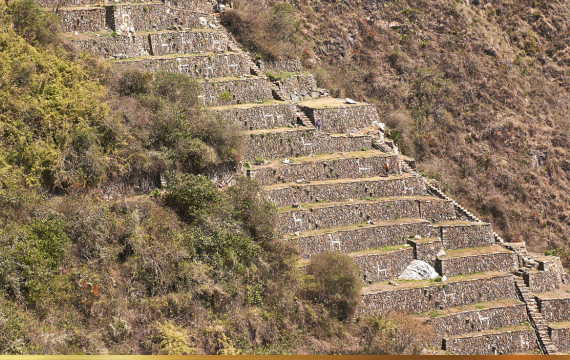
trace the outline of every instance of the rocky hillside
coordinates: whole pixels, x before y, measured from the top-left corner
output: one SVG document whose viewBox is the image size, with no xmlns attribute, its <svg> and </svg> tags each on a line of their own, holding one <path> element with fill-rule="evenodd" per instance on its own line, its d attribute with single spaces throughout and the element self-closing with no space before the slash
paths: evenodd
<svg viewBox="0 0 570 360">
<path fill-rule="evenodd" d="M 403 153 L 416 158 L 419 171 L 439 181 L 443 190 L 459 200 L 484 220 L 493 223 L 502 236 L 510 241 L 526 241 L 535 250 L 559 249 L 559 254 L 567 253 L 567 237 L 570 221 L 568 210 L 569 136 L 567 130 L 569 102 L 568 21 L 570 6 L 569 1 L 405 1 L 339 1 L 305 0 L 291 2 L 296 10 L 291 26 L 285 34 L 282 27 L 271 26 L 275 23 L 267 1 L 233 1 L 234 8 L 223 19 L 245 46 L 264 57 L 301 57 L 305 68 L 316 76 L 318 85 L 329 89 L 331 94 L 375 103 Z M 262 31 L 280 35 L 258 35 Z M 266 16 L 255 16 L 259 11 Z"/>
</svg>

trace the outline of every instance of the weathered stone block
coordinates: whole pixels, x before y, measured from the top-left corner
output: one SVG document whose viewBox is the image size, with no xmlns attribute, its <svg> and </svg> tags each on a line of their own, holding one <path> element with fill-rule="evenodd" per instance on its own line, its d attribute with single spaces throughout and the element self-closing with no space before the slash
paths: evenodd
<svg viewBox="0 0 570 360">
<path fill-rule="evenodd" d="M 91 8 L 71 9 L 62 9 L 58 10 L 57 14 L 59 18 L 62 32 L 94 32 L 103 30 L 107 28 L 105 7 L 92 7 Z"/>
<path fill-rule="evenodd" d="M 356 105 L 346 105 L 323 108 L 310 108 L 304 107 L 303 109 L 311 119 L 314 122 L 318 118 L 322 118 L 322 131 L 329 133 L 347 133 L 355 129 L 361 129 L 370 126 L 374 122 L 379 122 L 379 117 L 375 106 L 370 104 L 358 104 Z"/>
<path fill-rule="evenodd" d="M 300 59 L 293 59 L 289 60 L 264 61 L 259 60 L 256 63 L 261 72 L 264 73 L 270 72 L 274 74 L 277 74 L 281 72 L 300 73 L 302 72 L 302 67 Z"/>
<path fill-rule="evenodd" d="M 551 297 L 546 297 L 539 294 L 535 298 L 537 302 L 537 306 L 542 316 L 546 321 L 553 322 L 565 322 L 570 321 L 570 294 L 566 297 L 561 296 Z"/>
<path fill-rule="evenodd" d="M 413 239 L 407 241 L 414 249 L 415 255 L 415 259 L 427 262 L 434 268 L 437 255 L 443 248 L 440 238 L 430 238 L 434 234 L 439 235 L 439 228 L 432 228 L 431 232 L 426 236 L 419 233 L 414 235 L 419 235 L 423 238 L 429 238 L 419 240 Z"/>
<path fill-rule="evenodd" d="M 566 353 L 570 352 L 570 328 L 560 328 L 549 326 L 549 331 L 552 343 L 556 346 L 559 352 L 564 352 Z"/>
<path fill-rule="evenodd" d="M 530 292 L 537 293 L 541 293 L 551 291 L 560 288 L 561 284 L 560 279 L 557 274 L 552 272 L 536 271 L 530 271 L 523 274 L 523 278 L 526 284 L 529 288 Z"/>
<path fill-rule="evenodd" d="M 464 223 L 466 224 L 454 225 L 433 225 L 441 228 L 440 236 L 443 242 L 443 245 L 446 250 L 452 250 L 464 248 L 486 247 L 494 244 L 494 238 L 491 225 L 486 223 Z"/>
<path fill-rule="evenodd" d="M 246 107 L 221 107 L 208 109 L 219 115 L 222 119 L 231 121 L 237 123 L 244 130 L 254 130 L 271 129 L 285 127 L 294 123 L 293 117 L 297 107 L 293 104 L 286 104 L 282 103 L 274 104 L 252 104 Z"/>
</svg>

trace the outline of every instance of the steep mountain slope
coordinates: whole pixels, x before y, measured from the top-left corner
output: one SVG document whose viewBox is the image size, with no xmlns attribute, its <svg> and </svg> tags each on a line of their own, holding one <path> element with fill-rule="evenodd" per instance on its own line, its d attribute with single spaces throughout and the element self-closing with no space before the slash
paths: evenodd
<svg viewBox="0 0 570 360">
<path fill-rule="evenodd" d="M 569 135 L 567 131 L 569 105 L 568 20 L 570 5 L 567 1 L 427 1 L 295 1 L 298 30 L 272 45 L 255 33 L 255 28 L 277 32 L 272 26 L 252 26 L 247 24 L 263 25 L 271 15 L 265 1 L 234 2 L 233 14 L 224 16 L 230 28 L 245 45 L 266 57 L 301 56 L 305 68 L 314 74 L 320 86 L 330 89 L 331 94 L 375 103 L 403 153 L 415 157 L 420 171 L 440 181 L 442 188 L 485 220 L 492 222 L 505 239 L 512 241 L 527 241 L 533 249 L 566 248 L 570 217 L 568 213 Z M 242 29 L 253 30 L 254 35 L 246 35 Z M 260 12 L 266 16 L 253 17 Z"/>
</svg>

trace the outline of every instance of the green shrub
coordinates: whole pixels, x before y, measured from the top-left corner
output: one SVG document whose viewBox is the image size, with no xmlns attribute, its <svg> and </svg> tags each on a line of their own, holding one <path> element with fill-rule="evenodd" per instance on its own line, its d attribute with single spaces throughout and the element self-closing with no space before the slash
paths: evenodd
<svg viewBox="0 0 570 360">
<path fill-rule="evenodd" d="M 210 180 L 204 176 L 198 176 L 190 174 L 184 174 L 176 172 L 170 172 L 166 174 L 168 181 L 168 188 L 164 196 L 164 200 L 165 204 L 173 208 L 182 217 L 192 221 L 201 216 L 207 215 L 209 211 L 216 207 L 222 201 L 222 194 Z"/>
<path fill-rule="evenodd" d="M 44 11 L 32 0 L 20 0 L 8 3 L 7 13 L 9 14 L 12 21 L 13 27 L 17 34 L 23 38 L 29 43 L 34 46 L 51 46 L 60 44 L 59 33 L 60 26 L 58 16 L 51 12 Z"/>
<path fill-rule="evenodd" d="M 313 300 L 324 305 L 332 311 L 339 319 L 344 320 L 355 314 L 361 300 L 360 292 L 362 285 L 362 281 L 360 277 L 360 269 L 347 254 L 336 252 L 325 252 L 313 256 L 309 264 L 306 269 L 303 292 L 304 296 L 307 300 Z"/>
<path fill-rule="evenodd" d="M 549 250 L 548 250 L 543 253 L 547 256 L 553 256 L 553 252 Z"/>
</svg>

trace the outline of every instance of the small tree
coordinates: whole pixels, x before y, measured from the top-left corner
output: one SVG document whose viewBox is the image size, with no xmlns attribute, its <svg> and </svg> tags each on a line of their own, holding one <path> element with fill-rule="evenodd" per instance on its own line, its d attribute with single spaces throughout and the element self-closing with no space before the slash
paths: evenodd
<svg viewBox="0 0 570 360">
<path fill-rule="evenodd" d="M 305 299 L 324 304 L 333 313 L 341 320 L 344 320 L 355 314 L 361 300 L 360 293 L 362 285 L 359 268 L 347 254 L 336 252 L 325 252 L 313 256 L 310 263 L 307 267 L 307 274 L 304 278 L 303 294 Z"/>
<path fill-rule="evenodd" d="M 229 108 L 229 103 L 232 99 L 232 96 L 230 92 L 226 91 L 225 91 L 219 94 L 219 96 L 220 100 L 225 103 Z"/>
</svg>

